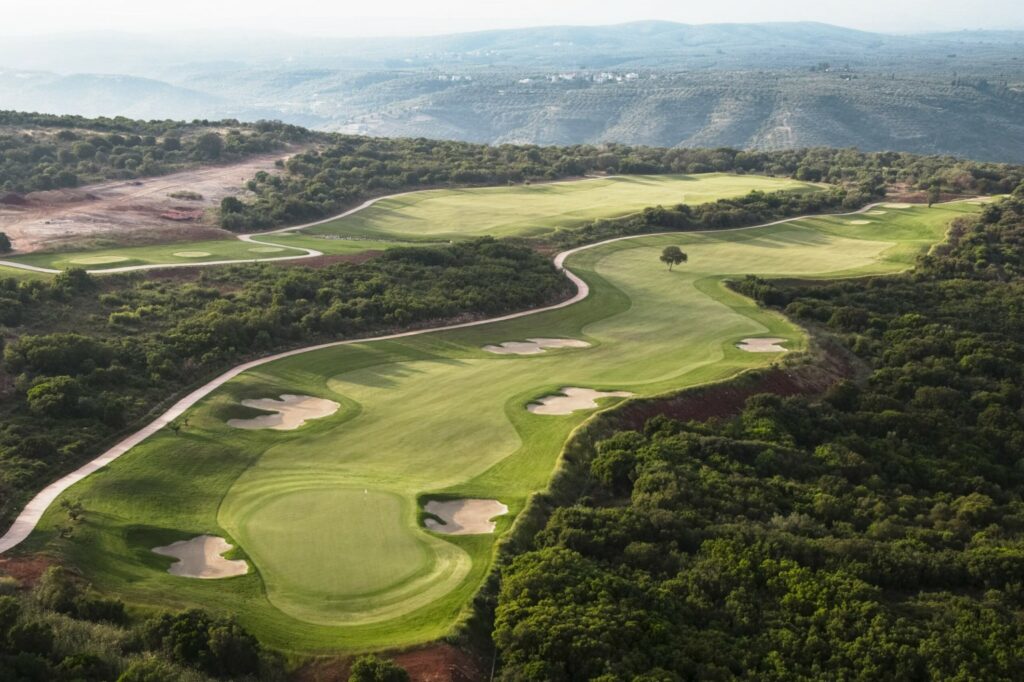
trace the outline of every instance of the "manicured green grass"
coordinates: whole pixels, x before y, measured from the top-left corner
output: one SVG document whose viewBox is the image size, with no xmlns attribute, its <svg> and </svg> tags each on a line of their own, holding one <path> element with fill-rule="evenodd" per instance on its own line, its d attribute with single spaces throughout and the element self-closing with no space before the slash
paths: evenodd
<svg viewBox="0 0 1024 682">
<path fill-rule="evenodd" d="M 733 344 L 746 337 L 781 336 L 794 351 L 805 347 L 804 334 L 785 319 L 724 288 L 724 279 L 745 275 L 831 277 L 897 270 L 941 236 L 951 218 L 979 208 L 963 203 L 943 208 L 892 210 L 865 225 L 851 225 L 843 218 L 821 218 L 765 228 L 633 238 L 578 253 L 568 264 L 592 286 L 591 297 L 576 305 L 511 321 L 384 342 L 361 343 L 301 354 L 240 375 L 191 410 L 178 433 L 163 431 L 66 493 L 86 506 L 85 520 L 68 539 L 53 532 L 63 518 L 54 504 L 29 544 L 58 554 L 97 586 L 140 607 L 200 607 L 231 612 L 270 646 L 293 652 L 360 650 L 407 645 L 440 637 L 452 629 L 490 568 L 495 544 L 532 493 L 546 486 L 568 434 L 593 412 L 559 416 L 530 415 L 525 405 L 568 385 L 652 395 L 720 379 L 772 362 L 777 355 L 741 352 Z M 225 536 L 256 569 L 246 576 L 211 582 L 178 578 L 165 573 L 172 560 L 152 554 L 151 547 L 203 533 Z M 418 527 L 416 500 L 429 493 L 499 499 L 511 508 L 493 536 L 443 537 Z M 240 431 L 224 424 L 243 398 L 278 397 L 285 392 L 322 396 L 341 403 L 339 412 L 293 431 Z M 580 338 L 593 346 L 529 356 L 498 356 L 481 351 L 481 345 L 538 336 Z M 689 263 L 670 272 L 657 260 L 663 247 L 677 243 L 690 255 Z"/>
<path fill-rule="evenodd" d="M 327 254 L 347 254 L 387 248 L 395 244 L 389 242 L 317 238 L 284 234 L 258 238 L 259 244 L 234 239 L 210 240 L 145 246 L 113 248 L 80 252 L 34 253 L 12 257 L 8 260 L 36 266 L 57 269 L 76 267 L 97 270 L 139 265 L 197 263 L 222 260 L 256 260 L 301 255 L 301 248 L 312 248 Z"/>
<path fill-rule="evenodd" d="M 284 232 L 264 235 L 256 237 L 257 241 L 301 248 L 313 249 L 329 255 L 345 255 L 378 250 L 384 250 L 398 246 L 411 246 L 412 242 L 393 239 L 359 239 L 330 234 L 310 235 L 299 232 Z M 415 242 L 415 245 L 421 245 L 425 242 Z"/>
<path fill-rule="evenodd" d="M 304 230 L 310 234 L 330 234 L 369 238 L 386 237 L 414 240 L 456 239 L 482 235 L 539 237 L 561 228 L 571 228 L 599 218 L 609 219 L 633 213 L 654 205 L 697 204 L 743 195 L 753 190 L 819 191 L 820 187 L 789 179 L 749 175 L 743 176 L 713 173 L 693 175 L 624 176 L 536 185 L 425 191 L 412 193 L 381 201 L 351 216 Z"/>
<path fill-rule="evenodd" d="M 12 278 L 18 280 L 48 280 L 52 275 L 24 270 L 23 269 L 0 265 L 0 279 Z"/>
</svg>

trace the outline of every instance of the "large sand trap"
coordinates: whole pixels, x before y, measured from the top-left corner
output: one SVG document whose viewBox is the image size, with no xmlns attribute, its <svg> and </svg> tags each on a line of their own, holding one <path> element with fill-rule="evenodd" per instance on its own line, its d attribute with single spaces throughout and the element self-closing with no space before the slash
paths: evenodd
<svg viewBox="0 0 1024 682">
<path fill-rule="evenodd" d="M 865 225 L 870 224 L 873 222 L 869 220 L 851 220 L 846 222 L 851 225 Z"/>
<path fill-rule="evenodd" d="M 323 418 L 336 412 L 341 405 L 330 400 L 308 396 L 285 394 L 279 400 L 271 398 L 243 400 L 241 405 L 274 413 L 246 419 L 229 419 L 227 424 L 235 428 L 250 429 L 294 430 L 300 427 L 308 420 Z"/>
<path fill-rule="evenodd" d="M 887 213 L 887 211 L 881 210 L 874 210 L 866 212 L 866 215 L 883 215 Z"/>
<path fill-rule="evenodd" d="M 504 342 L 498 345 L 487 345 L 482 348 L 486 351 L 497 354 L 529 355 L 543 353 L 546 349 L 569 348 L 583 348 L 591 346 L 587 342 L 574 339 L 552 338 L 529 338 L 526 342 L 514 341 Z"/>
<path fill-rule="evenodd" d="M 81 257 L 73 259 L 70 262 L 78 264 L 93 265 L 107 264 L 121 262 L 129 260 L 127 257 L 119 256 L 93 256 L 91 257 Z"/>
<path fill-rule="evenodd" d="M 266 246 L 256 247 L 248 249 L 251 252 L 264 253 L 279 252 L 287 250 L 282 247 Z"/>
<path fill-rule="evenodd" d="M 579 410 L 598 408 L 597 399 L 608 397 L 629 397 L 635 394 L 623 391 L 604 392 L 586 388 L 565 387 L 560 390 L 562 394 L 547 396 L 527 405 L 527 410 L 532 413 L 543 415 L 567 415 Z"/>
<path fill-rule="evenodd" d="M 169 573 L 177 576 L 202 579 L 217 579 L 243 575 L 248 572 L 248 564 L 243 560 L 227 560 L 222 555 L 234 547 L 220 537 L 207 535 L 202 535 L 189 540 L 178 541 L 166 546 L 152 548 L 153 553 L 179 559 L 167 569 Z"/>
<path fill-rule="evenodd" d="M 885 203 L 884 206 L 888 208 L 897 209 L 906 209 L 913 208 L 916 204 L 904 203 Z"/>
<path fill-rule="evenodd" d="M 736 347 L 747 352 L 787 352 L 787 349 L 778 344 L 781 344 L 787 340 L 779 338 L 748 338 L 735 345 Z"/>
<path fill-rule="evenodd" d="M 201 251 L 181 251 L 173 253 L 173 256 L 177 257 L 190 258 L 197 258 L 210 256 L 213 255 L 209 252 Z"/>
<path fill-rule="evenodd" d="M 507 506 L 494 499 L 460 499 L 444 501 L 430 501 L 424 506 L 425 511 L 442 519 L 443 523 L 431 518 L 425 519 L 424 523 L 427 528 L 435 532 L 456 535 L 494 533 L 496 523 L 491 519 L 508 513 Z"/>
</svg>

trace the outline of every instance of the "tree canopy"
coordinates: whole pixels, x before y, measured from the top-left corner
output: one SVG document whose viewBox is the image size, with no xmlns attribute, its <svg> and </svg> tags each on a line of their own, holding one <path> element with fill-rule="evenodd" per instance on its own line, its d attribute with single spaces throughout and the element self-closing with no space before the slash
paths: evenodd
<svg viewBox="0 0 1024 682">
<path fill-rule="evenodd" d="M 666 246 L 663 250 L 659 258 L 661 262 L 667 264 L 669 270 L 671 271 L 674 265 L 678 265 L 682 263 L 687 262 L 688 258 L 687 254 L 682 251 L 679 246 Z"/>
</svg>

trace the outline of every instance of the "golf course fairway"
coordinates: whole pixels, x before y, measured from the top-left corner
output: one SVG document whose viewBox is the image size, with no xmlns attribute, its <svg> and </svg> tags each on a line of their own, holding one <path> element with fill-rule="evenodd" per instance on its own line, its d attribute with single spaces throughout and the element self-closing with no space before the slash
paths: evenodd
<svg viewBox="0 0 1024 682">
<path fill-rule="evenodd" d="M 725 288 L 724 280 L 750 274 L 822 278 L 890 272 L 908 268 L 916 255 L 942 239 L 952 218 L 979 210 L 975 204 L 955 203 L 930 208 L 881 208 L 872 215 L 822 217 L 751 229 L 636 237 L 584 248 L 568 258 L 565 266 L 589 284 L 590 295 L 574 305 L 504 321 L 389 340 L 360 342 L 297 354 L 244 372 L 209 395 L 178 420 L 63 494 L 84 504 L 84 519 L 67 538 L 55 531 L 65 520 L 58 504 L 52 505 L 27 544 L 51 553 L 83 573 L 94 586 L 135 605 L 168 608 L 200 607 L 230 612 L 269 646 L 296 652 L 380 649 L 432 640 L 452 631 L 491 568 L 495 547 L 533 493 L 546 487 L 570 432 L 596 411 L 584 410 L 561 416 L 529 413 L 527 404 L 571 386 L 648 396 L 727 378 L 742 370 L 772 363 L 780 354 L 743 352 L 734 345 L 748 337 L 778 337 L 791 352 L 806 347 L 804 333 L 784 318 Z M 248 574 L 219 580 L 197 580 L 168 574 L 173 559 L 153 553 L 152 548 L 206 534 L 221 537 L 236 547 L 225 558 L 249 561 Z M 497 500 L 509 507 L 493 534 L 445 535 L 424 530 L 419 506 L 432 496 Z M 339 403 L 336 411 L 293 430 L 243 430 L 226 422 L 260 415 L 240 402 L 284 395 L 312 396 Z M 483 346 L 540 337 L 583 340 L 590 347 L 553 349 L 532 356 L 484 352 Z M 690 260 L 670 272 L 657 258 L 667 245 L 680 245 Z M 602 409 L 628 398 L 602 399 Z"/>
<path fill-rule="evenodd" d="M 693 206 L 722 199 L 742 196 L 753 191 L 820 192 L 821 186 L 786 178 L 718 173 L 689 175 L 627 175 L 527 185 L 418 191 L 387 197 L 355 213 L 303 229 L 303 234 L 343 236 L 347 238 L 421 240 L 456 239 L 487 235 L 497 237 L 517 236 L 530 237 L 542 236 L 562 228 L 572 228 L 593 220 L 621 217 L 655 205 L 670 206 L 683 203 Z"/>
<path fill-rule="evenodd" d="M 41 268 L 53 274 L 66 268 L 84 268 L 93 273 L 150 269 L 164 266 L 177 267 L 307 258 L 322 255 L 348 255 L 423 242 L 444 242 L 481 236 L 539 236 L 561 228 L 576 227 L 592 220 L 620 217 L 656 205 L 697 204 L 745 195 L 751 191 L 821 192 L 822 186 L 786 178 L 718 173 L 688 175 L 618 176 L 529 185 L 415 191 L 372 199 L 331 219 L 269 232 L 240 235 L 235 238 L 59 252 L 40 252 L 11 255 L 2 261 L 12 267 Z"/>
</svg>

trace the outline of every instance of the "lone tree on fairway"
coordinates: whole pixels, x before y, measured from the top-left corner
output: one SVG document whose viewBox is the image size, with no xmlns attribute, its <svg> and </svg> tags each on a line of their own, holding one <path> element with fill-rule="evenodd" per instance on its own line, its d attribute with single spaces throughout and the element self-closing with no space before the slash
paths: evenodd
<svg viewBox="0 0 1024 682">
<path fill-rule="evenodd" d="M 688 261 L 688 256 L 677 246 L 669 246 L 664 248 L 660 257 L 661 262 L 666 263 L 670 271 L 672 270 L 673 266 Z"/>
</svg>

